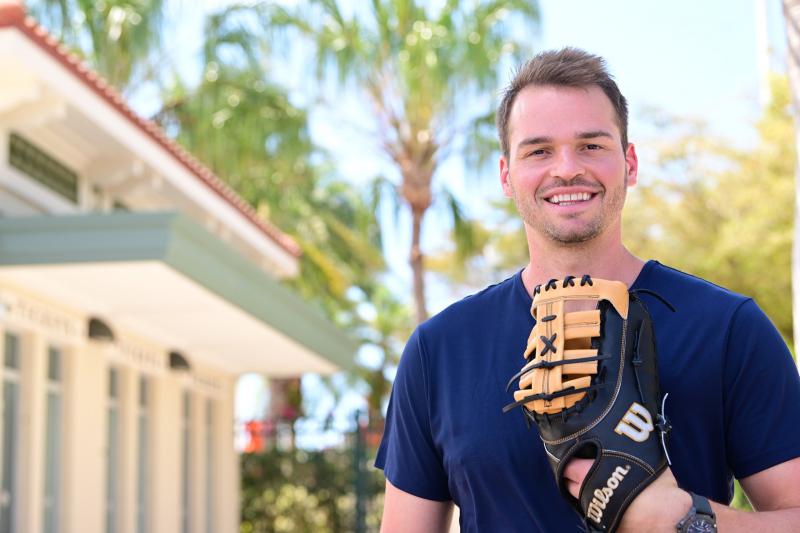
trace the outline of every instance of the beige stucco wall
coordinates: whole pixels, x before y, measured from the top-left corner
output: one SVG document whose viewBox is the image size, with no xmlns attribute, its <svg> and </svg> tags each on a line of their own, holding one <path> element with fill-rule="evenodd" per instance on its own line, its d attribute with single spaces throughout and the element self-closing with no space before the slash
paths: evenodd
<svg viewBox="0 0 800 533">
<path fill-rule="evenodd" d="M 190 493 L 191 533 L 206 533 L 206 501 L 214 502 L 212 531 L 221 533 L 238 531 L 239 496 L 238 457 L 233 445 L 235 376 L 194 362 L 192 372 L 174 372 L 167 367 L 167 350 L 130 335 L 117 342 L 89 341 L 86 336 L 87 317 L 77 311 L 0 281 L 0 336 L 9 331 L 21 340 L 19 482 L 18 532 L 42 531 L 45 458 L 47 349 L 54 345 L 62 351 L 63 374 L 60 512 L 60 533 L 105 533 L 109 367 L 118 368 L 119 436 L 118 485 L 119 533 L 136 533 L 137 453 L 138 428 L 137 415 L 140 376 L 148 376 L 150 386 L 148 506 L 150 510 L 149 533 L 177 533 L 181 532 L 182 440 L 183 391 L 191 393 L 192 415 Z M 206 411 L 210 399 L 214 407 L 211 498 L 206 493 Z"/>
</svg>

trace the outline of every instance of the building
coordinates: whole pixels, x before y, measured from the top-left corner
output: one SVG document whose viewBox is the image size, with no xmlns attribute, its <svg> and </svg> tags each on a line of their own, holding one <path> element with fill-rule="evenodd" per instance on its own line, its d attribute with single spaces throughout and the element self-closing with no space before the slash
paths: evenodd
<svg viewBox="0 0 800 533">
<path fill-rule="evenodd" d="M 0 424 L 0 533 L 213 533 L 239 530 L 238 458 L 234 449 L 234 386 L 241 372 L 257 372 L 276 377 L 296 376 L 306 372 L 329 372 L 350 364 L 356 346 L 277 281 L 297 274 L 299 249 L 295 242 L 259 218 L 248 205 L 153 124 L 136 115 L 111 87 L 50 37 L 16 1 L 0 0 L 0 310 L 2 413 Z"/>
</svg>

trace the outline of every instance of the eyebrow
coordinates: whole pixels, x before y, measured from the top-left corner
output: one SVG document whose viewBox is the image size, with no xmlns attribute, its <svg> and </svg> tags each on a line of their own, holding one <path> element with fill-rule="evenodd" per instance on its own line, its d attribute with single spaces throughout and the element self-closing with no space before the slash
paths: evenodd
<svg viewBox="0 0 800 533">
<path fill-rule="evenodd" d="M 602 137 L 613 139 L 612 133 L 604 130 L 591 130 L 593 131 L 579 132 L 574 135 L 576 139 L 584 140 Z M 532 145 L 552 143 L 554 138 L 545 136 L 537 136 L 524 139 L 518 143 L 518 148 L 525 146 Z"/>
<path fill-rule="evenodd" d="M 611 133 L 607 131 L 603 130 L 592 130 L 594 131 L 581 132 L 574 136 L 578 139 L 590 139 L 594 138 L 603 137 L 614 139 Z"/>
</svg>

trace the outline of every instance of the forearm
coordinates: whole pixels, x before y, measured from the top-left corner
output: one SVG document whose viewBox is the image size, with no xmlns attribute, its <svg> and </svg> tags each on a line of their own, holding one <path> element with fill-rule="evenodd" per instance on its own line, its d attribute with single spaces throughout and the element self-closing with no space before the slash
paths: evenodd
<svg viewBox="0 0 800 533">
<path fill-rule="evenodd" d="M 712 507 L 717 517 L 718 531 L 722 533 L 733 533 L 758 531 L 765 532 L 800 533 L 800 507 L 782 509 L 773 511 L 745 512 L 712 502 Z"/>
<path fill-rule="evenodd" d="M 620 528 L 620 533 L 631 533 L 645 531 L 653 533 L 675 533 L 677 524 L 687 513 L 691 507 L 691 496 L 685 491 L 674 486 L 661 488 L 657 498 L 648 498 L 642 502 L 636 500 L 626 513 Z M 717 532 L 722 533 L 751 533 L 755 531 L 765 532 L 800 533 L 800 507 L 785 508 L 778 510 L 755 512 L 745 512 L 715 502 L 711 502 L 717 521 Z"/>
</svg>

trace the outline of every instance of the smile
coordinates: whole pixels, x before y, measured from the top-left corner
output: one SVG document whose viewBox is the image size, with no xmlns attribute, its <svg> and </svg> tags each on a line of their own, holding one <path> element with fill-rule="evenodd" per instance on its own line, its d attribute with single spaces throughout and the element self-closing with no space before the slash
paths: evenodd
<svg viewBox="0 0 800 533">
<path fill-rule="evenodd" d="M 586 201 L 590 200 L 594 194 L 586 192 L 580 192 L 582 193 L 562 194 L 558 194 L 546 199 L 548 203 L 564 206 Z"/>
</svg>

